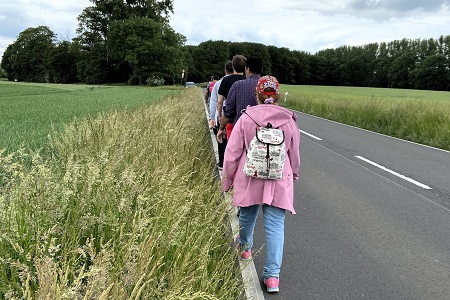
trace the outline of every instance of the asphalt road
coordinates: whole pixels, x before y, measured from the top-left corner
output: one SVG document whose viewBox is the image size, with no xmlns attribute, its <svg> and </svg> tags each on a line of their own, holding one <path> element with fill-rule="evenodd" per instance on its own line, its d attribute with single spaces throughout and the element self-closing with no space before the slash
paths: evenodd
<svg viewBox="0 0 450 300">
<path fill-rule="evenodd" d="M 266 299 L 427 299 L 450 299 L 450 153 L 381 135 L 299 113 L 298 123 L 301 130 L 301 161 L 300 180 L 295 186 L 295 207 L 298 215 L 288 214 L 286 220 L 284 261 L 280 279 L 280 291 L 277 295 L 264 293 Z M 255 233 L 253 257 L 257 273 L 262 274 L 265 256 L 263 224 L 260 215 Z"/>
</svg>

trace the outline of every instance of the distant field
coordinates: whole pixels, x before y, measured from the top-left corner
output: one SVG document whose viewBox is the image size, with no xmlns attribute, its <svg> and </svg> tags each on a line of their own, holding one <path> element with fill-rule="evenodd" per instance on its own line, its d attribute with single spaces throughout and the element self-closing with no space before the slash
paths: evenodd
<svg viewBox="0 0 450 300">
<path fill-rule="evenodd" d="M 288 92 L 287 101 L 281 103 L 286 107 L 332 120 L 381 133 L 443 149 L 450 150 L 450 92 L 391 89 L 343 87 L 281 85 L 280 90 L 284 98 L 284 93 Z M 52 126 L 58 129 L 75 118 L 81 119 L 116 110 L 131 109 L 157 101 L 168 94 L 180 92 L 180 87 L 163 87 L 159 88 L 143 87 L 40 84 L 21 83 L 0 81 L 0 149 L 6 148 L 7 152 L 14 151 L 22 147 L 37 149 L 44 147 Z"/>
<path fill-rule="evenodd" d="M 426 101 L 430 101 L 437 103 L 447 104 L 448 108 L 450 108 L 450 92 L 417 90 L 397 89 L 377 88 L 351 87 L 314 86 L 291 85 L 281 85 L 281 93 L 289 92 L 288 96 L 301 95 L 305 97 L 324 98 L 336 100 L 336 99 L 347 100 L 360 100 L 364 101 L 373 99 L 377 99 L 401 101 L 405 100 Z"/>
<path fill-rule="evenodd" d="M 140 106 L 157 101 L 167 94 L 174 93 L 181 90 L 177 88 L 161 88 L 147 87 L 72 85 L 19 83 L 15 82 L 0 81 L 0 149 L 7 149 L 7 153 L 22 147 L 30 148 L 35 150 L 44 146 L 47 140 L 47 135 L 51 130 L 52 124 L 58 130 L 62 125 L 71 121 L 75 118 L 80 119 L 88 117 L 94 117 L 99 114 L 116 110 L 133 109 Z"/>
<path fill-rule="evenodd" d="M 282 102 L 283 106 L 313 115 L 396 137 L 443 149 L 450 150 L 450 92 L 372 88 L 340 87 L 306 86 L 282 85 L 280 91 L 284 99 L 284 94 L 288 92 L 287 100 Z"/>
</svg>

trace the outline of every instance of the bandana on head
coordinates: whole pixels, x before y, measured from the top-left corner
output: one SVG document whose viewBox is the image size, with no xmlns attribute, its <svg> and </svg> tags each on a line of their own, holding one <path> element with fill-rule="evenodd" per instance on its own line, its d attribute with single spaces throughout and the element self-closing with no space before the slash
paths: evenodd
<svg viewBox="0 0 450 300">
<path fill-rule="evenodd" d="M 272 95 L 279 94 L 279 84 L 276 78 L 272 76 L 268 75 L 262 77 L 260 77 L 256 86 L 256 92 L 260 94 L 268 95 Z M 273 91 L 263 91 L 267 88 L 271 88 L 275 90 Z"/>
</svg>

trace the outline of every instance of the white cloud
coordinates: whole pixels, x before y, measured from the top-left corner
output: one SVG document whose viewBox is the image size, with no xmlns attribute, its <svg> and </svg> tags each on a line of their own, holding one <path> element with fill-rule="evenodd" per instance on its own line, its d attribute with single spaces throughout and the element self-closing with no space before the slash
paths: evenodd
<svg viewBox="0 0 450 300">
<path fill-rule="evenodd" d="M 448 35 L 450 26 L 450 0 L 325 0 L 321 1 L 311 0 L 277 0 L 276 2 L 267 0 L 232 0 L 224 1 L 190 0 L 174 0 L 174 14 L 170 16 L 170 23 L 174 30 L 186 36 L 187 44 L 195 45 L 208 40 L 220 40 L 238 42 L 248 41 L 314 53 L 325 48 L 334 48 L 344 45 L 361 45 L 374 42 L 389 42 L 397 39 L 408 38 L 412 39 L 437 38 L 441 35 Z M 12 43 L 23 30 L 45 24 L 62 39 L 73 39 L 78 23 L 77 18 L 84 8 L 91 5 L 90 0 L 33 0 L 0 0 L 0 57 L 8 44 Z"/>
</svg>

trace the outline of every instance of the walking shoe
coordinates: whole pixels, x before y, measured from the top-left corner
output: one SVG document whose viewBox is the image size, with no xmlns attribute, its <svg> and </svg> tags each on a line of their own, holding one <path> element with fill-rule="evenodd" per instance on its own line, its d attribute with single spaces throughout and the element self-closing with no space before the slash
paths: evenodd
<svg viewBox="0 0 450 300">
<path fill-rule="evenodd" d="M 241 260 L 246 260 L 250 258 L 251 256 L 251 250 L 246 250 L 241 253 Z M 235 243 L 238 250 L 240 250 L 240 246 L 239 239 L 240 236 L 238 235 L 235 240 Z"/>
<path fill-rule="evenodd" d="M 221 172 L 223 170 L 223 166 L 222 166 L 218 163 L 217 162 L 217 167 Z"/>
<path fill-rule="evenodd" d="M 279 292 L 279 279 L 275 277 L 270 277 L 266 279 L 264 279 L 264 284 L 266 285 L 267 291 L 267 292 L 271 293 L 275 292 Z"/>
</svg>

